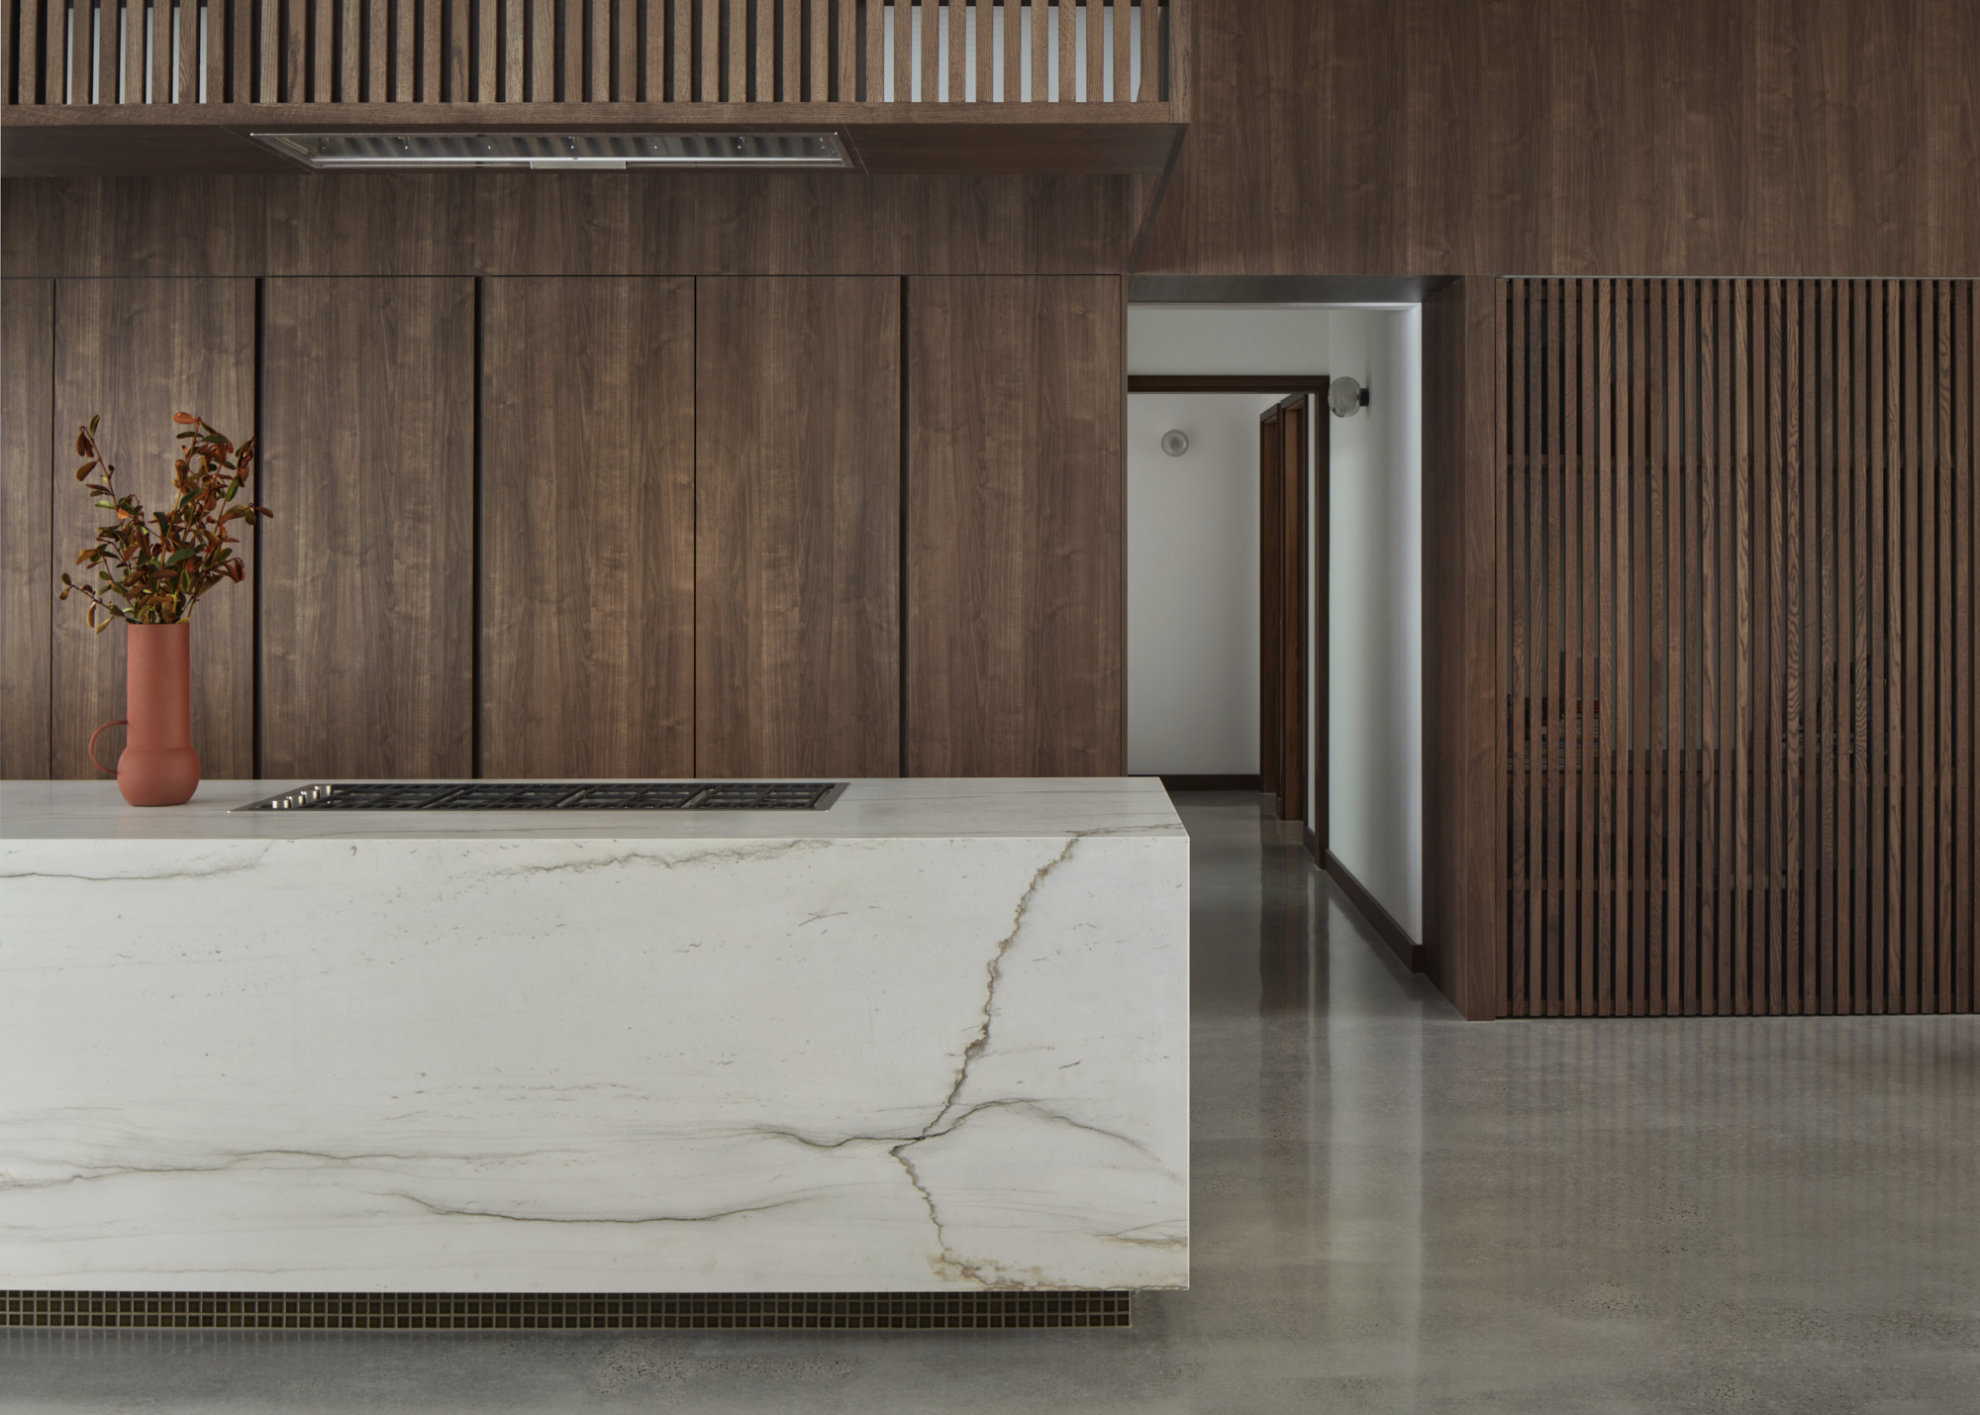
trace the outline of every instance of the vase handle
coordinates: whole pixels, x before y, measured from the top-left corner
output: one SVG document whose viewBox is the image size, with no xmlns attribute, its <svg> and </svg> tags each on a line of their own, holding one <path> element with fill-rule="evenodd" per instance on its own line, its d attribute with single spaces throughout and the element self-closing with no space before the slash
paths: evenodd
<svg viewBox="0 0 1980 1415">
<path fill-rule="evenodd" d="M 117 773 L 114 768 L 105 768 L 96 756 L 95 746 L 98 739 L 104 731 L 116 726 L 128 726 L 128 719 L 119 719 L 99 725 L 93 732 L 88 745 L 88 757 L 94 767 L 104 775 L 115 777 Z"/>
</svg>

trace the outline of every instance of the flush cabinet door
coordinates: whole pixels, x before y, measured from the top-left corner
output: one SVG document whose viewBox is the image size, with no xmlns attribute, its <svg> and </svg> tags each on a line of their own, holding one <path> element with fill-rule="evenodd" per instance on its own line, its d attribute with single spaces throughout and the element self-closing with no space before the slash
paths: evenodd
<svg viewBox="0 0 1980 1415">
<path fill-rule="evenodd" d="M 120 490 L 134 494 L 151 512 L 167 508 L 173 497 L 173 462 L 182 448 L 172 416 L 181 410 L 200 416 L 238 444 L 255 433 L 255 282 L 250 279 L 74 279 L 55 282 L 52 546 L 55 574 L 69 568 L 104 516 L 74 477 L 76 429 L 100 413 L 99 440 Z M 253 614 L 254 532 L 248 529 L 234 548 L 251 576 L 240 584 L 221 582 L 204 595 L 190 616 L 193 744 L 208 779 L 239 779 L 253 776 Z M 80 596 L 54 606 L 51 640 L 51 768 L 56 778 L 96 777 L 86 752 L 93 726 L 125 716 L 123 627 L 117 624 L 98 636 L 88 626 Z M 122 732 L 106 736 L 98 755 L 111 759 L 121 747 Z"/>
<path fill-rule="evenodd" d="M 908 282 L 908 773 L 917 776 L 1113 775 L 1124 771 L 1125 485 L 1122 291 L 1118 277 L 917 277 Z"/>
<path fill-rule="evenodd" d="M 267 280 L 264 295 L 263 500 L 275 514 L 262 532 L 263 775 L 271 777 L 467 777 L 473 768 L 474 280 L 467 278 L 280 278 Z"/>
<path fill-rule="evenodd" d="M 489 777 L 686 776 L 694 771 L 694 283 L 691 279 L 631 278 L 491 278 L 483 281 L 480 772 Z"/>
<path fill-rule="evenodd" d="M 49 775 L 50 635 L 54 574 L 50 535 L 51 493 L 56 484 L 50 431 L 53 346 L 53 281 L 8 278 L 0 288 L 0 778 L 41 780 Z"/>
<path fill-rule="evenodd" d="M 890 776 L 899 775 L 900 280 L 889 278 L 708 278 L 697 281 L 696 357 L 697 517 L 695 594 L 696 771 L 703 776 Z"/>
</svg>

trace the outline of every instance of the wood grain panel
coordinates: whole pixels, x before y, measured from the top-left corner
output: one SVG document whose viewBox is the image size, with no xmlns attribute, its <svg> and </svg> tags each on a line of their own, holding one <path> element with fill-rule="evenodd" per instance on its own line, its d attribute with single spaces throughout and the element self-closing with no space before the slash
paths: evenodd
<svg viewBox="0 0 1980 1415">
<path fill-rule="evenodd" d="M 52 609 L 69 610 L 73 604 L 53 605 L 57 572 L 51 540 L 52 496 L 58 491 L 81 490 L 63 473 L 74 469 L 53 444 L 52 430 L 54 287 L 50 281 L 9 279 L 0 284 L 0 778 L 46 779 L 50 766 L 50 638 Z"/>
<path fill-rule="evenodd" d="M 972 31 L 975 60 L 973 79 L 973 99 L 979 102 L 989 102 L 995 99 L 994 69 L 998 48 L 994 27 L 993 6 L 988 3 L 977 3 L 968 7 L 968 16 Z"/>
<path fill-rule="evenodd" d="M 908 774 L 919 776 L 1117 775 L 1124 766 L 1124 471 L 1123 292 L 1118 278 L 914 278 L 908 293 Z"/>
<path fill-rule="evenodd" d="M 1140 0 L 1135 8 L 1139 23 L 1140 77 L 1135 99 L 1140 102 L 1156 102 L 1161 94 L 1160 71 L 1162 60 L 1158 46 L 1163 28 L 1163 9 L 1153 0 Z"/>
<path fill-rule="evenodd" d="M 472 767 L 474 285 L 467 279 L 270 279 L 264 289 L 263 395 L 264 499 L 277 513 L 262 534 L 262 773 L 272 777 L 466 777 Z"/>
<path fill-rule="evenodd" d="M 238 442 L 255 431 L 255 288 L 246 280 L 145 280 L 141 281 L 62 281 L 57 284 L 53 431 L 56 475 L 52 522 L 56 570 L 65 569 L 92 536 L 101 514 L 72 477 L 75 429 L 101 413 L 100 445 L 118 472 L 118 483 L 154 510 L 170 503 L 173 462 L 180 448 L 172 415 L 183 410 L 203 417 Z M 203 597 L 192 613 L 192 739 L 206 777 L 236 778 L 253 776 L 253 597 L 249 584 L 222 583 Z M 89 629 L 78 596 L 58 605 L 52 624 L 51 772 L 58 778 L 94 777 L 85 749 L 94 726 L 125 715 L 122 628 L 115 626 L 99 636 Z M 251 577 L 257 569 L 253 544 L 236 547 Z"/>
<path fill-rule="evenodd" d="M 1508 770 L 1502 788 L 1509 886 L 1501 917 L 1513 945 L 1501 983 L 1512 1015 L 1936 1012 L 1971 1010 L 1976 941 L 1968 913 L 1975 848 L 1971 689 L 1972 285 L 1966 281 L 1505 281 L 1508 436 L 1505 440 Z"/>
<path fill-rule="evenodd" d="M 684 0 L 668 0 L 671 15 L 670 42 L 670 80 L 667 95 L 670 101 L 681 102 L 689 101 L 694 96 L 696 77 L 693 40 L 694 28 L 692 6 Z"/>
<path fill-rule="evenodd" d="M 482 286 L 479 774 L 491 777 L 604 777 L 684 775 L 693 773 L 694 493 L 694 295 L 692 281 L 653 278 L 494 279 Z"/>
<path fill-rule="evenodd" d="M 1084 4 L 1073 7 L 1083 22 L 1085 51 L 1084 58 L 1085 86 L 1082 101 L 1093 103 L 1104 101 L 1104 59 L 1105 55 L 1104 20 L 1104 6 L 1101 0 L 1089 0 Z"/>
<path fill-rule="evenodd" d="M 864 81 L 859 97 L 866 102 L 882 102 L 887 91 L 886 55 L 895 13 L 892 7 L 870 2 L 861 6 L 864 29 Z M 784 96 L 788 99 L 794 96 L 795 63 L 786 60 Z M 780 6 L 793 6 L 793 0 L 780 0 Z"/>
<path fill-rule="evenodd" d="M 10 179 L 0 185 L 0 265 L 17 276 L 779 274 L 1017 274 L 1114 272 L 1120 269 L 1137 221 L 1129 179 L 1099 177 L 848 177 L 844 175 L 704 173 L 625 180 L 624 174 L 402 174 L 219 178 L 200 185 L 154 178 Z"/>
<path fill-rule="evenodd" d="M 1053 96 L 1049 64 L 1054 41 L 1051 9 L 1039 0 L 1024 0 L 1029 38 L 1026 66 L 1030 86 L 1029 93 L 1033 101 L 1047 101 Z"/>
<path fill-rule="evenodd" d="M 1048 9 L 1047 13 L 1056 13 L 1058 21 L 1058 44 L 1056 78 L 1050 95 L 1055 101 L 1069 103 L 1080 102 L 1080 69 L 1078 59 L 1078 44 L 1079 6 L 1072 3 L 1060 3 Z"/>
<path fill-rule="evenodd" d="M 1516 802 L 1537 790 L 1537 771 L 1522 777 L 1505 756 L 1508 714 L 1519 707 L 1508 694 L 1505 641 L 1513 654 L 1524 650 L 1524 638 L 1508 638 L 1507 624 L 1532 624 L 1540 603 L 1515 592 L 1532 586 L 1504 580 L 1498 567 L 1527 553 L 1519 539 L 1530 528 L 1510 523 L 1502 512 L 1509 471 L 1499 450 L 1508 444 L 1531 446 L 1537 430 L 1513 414 L 1525 411 L 1518 359 L 1506 360 L 1510 329 L 1531 334 L 1518 305 L 1509 311 L 1501 282 L 1463 279 L 1436 292 L 1423 304 L 1424 406 L 1447 409 L 1449 415 L 1426 420 L 1423 465 L 1424 948 L 1426 969 L 1445 994 L 1469 1019 L 1503 1015 L 1523 933 L 1538 926 L 1534 918 L 1512 937 L 1505 902 L 1509 854 L 1534 868 L 1538 837 L 1520 837 L 1508 829 L 1508 783 Z"/>
<path fill-rule="evenodd" d="M 1001 17 L 1002 86 L 996 95 L 999 102 L 1012 103 L 1020 101 L 1026 58 L 1024 46 L 1025 6 L 1018 0 L 1007 0 L 1004 4 L 986 12 Z"/>
<path fill-rule="evenodd" d="M 161 4 L 154 1 L 150 8 L 150 33 L 147 47 L 149 55 L 149 85 L 145 92 L 145 101 L 160 104 L 171 103 L 173 94 L 172 39 L 169 4 Z M 46 0 L 46 7 L 57 14 L 57 0 Z"/>
<path fill-rule="evenodd" d="M 1303 530 L 1308 524 L 1308 498 L 1312 483 L 1307 418 L 1308 399 L 1302 394 L 1281 405 L 1282 465 L 1277 513 L 1284 526 L 1302 530 L 1282 538 L 1279 584 L 1284 603 L 1278 622 L 1281 635 L 1280 672 L 1276 706 L 1278 712 L 1281 766 L 1277 791 L 1282 819 L 1305 821 L 1307 813 L 1308 732 L 1310 548 Z"/>
<path fill-rule="evenodd" d="M 1284 775 L 1282 733 L 1284 722 L 1281 693 L 1276 689 L 1284 680 L 1283 656 L 1286 638 L 1283 620 L 1286 598 L 1283 585 L 1286 523 L 1281 516 L 1285 498 L 1285 439 L 1282 408 L 1274 407 L 1261 416 L 1259 426 L 1259 632 L 1260 636 L 1259 751 L 1260 778 L 1263 789 L 1275 792 Z"/>
<path fill-rule="evenodd" d="M 880 278 L 699 280 L 696 317 L 695 771 L 703 775 L 891 776 L 900 774 L 900 281 Z"/>
<path fill-rule="evenodd" d="M 1980 8 L 1966 0 L 1538 0 L 1454 6 L 1447 0 L 1193 0 L 1191 128 L 1138 270 L 1217 273 L 1398 272 L 1795 276 L 1948 275 L 1980 271 L 1980 184 L 1971 179 L 1980 140 L 1972 73 L 1980 69 Z"/>
</svg>

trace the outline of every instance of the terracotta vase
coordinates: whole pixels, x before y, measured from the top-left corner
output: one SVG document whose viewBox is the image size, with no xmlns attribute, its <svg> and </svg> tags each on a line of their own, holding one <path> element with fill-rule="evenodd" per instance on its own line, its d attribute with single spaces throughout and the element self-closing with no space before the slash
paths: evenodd
<svg viewBox="0 0 1980 1415">
<path fill-rule="evenodd" d="M 99 726 L 90 740 L 90 758 L 100 771 L 116 776 L 121 794 L 132 806 L 164 806 L 184 803 L 193 796 L 200 778 L 199 760 L 191 742 L 190 716 L 189 623 L 157 625 L 126 624 L 127 718 Z M 95 741 L 107 728 L 122 724 L 128 727 L 126 744 L 113 773 L 96 759 Z"/>
</svg>

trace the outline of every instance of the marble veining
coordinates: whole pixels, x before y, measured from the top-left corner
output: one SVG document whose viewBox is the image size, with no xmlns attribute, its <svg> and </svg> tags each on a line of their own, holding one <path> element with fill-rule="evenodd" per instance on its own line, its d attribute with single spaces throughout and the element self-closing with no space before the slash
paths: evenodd
<svg viewBox="0 0 1980 1415">
<path fill-rule="evenodd" d="M 1084 804 L 1079 828 L 1014 835 L 797 835 L 834 812 L 785 816 L 787 839 L 613 834 L 558 840 L 506 832 L 382 835 L 214 837 L 194 828 L 100 839 L 8 827 L 0 848 L 0 1286 L 145 1289 L 563 1291 L 921 1290 L 940 1287 L 1173 1287 L 1187 1284 L 1187 837 L 1126 782 L 1127 820 L 1111 824 Z"/>
</svg>

